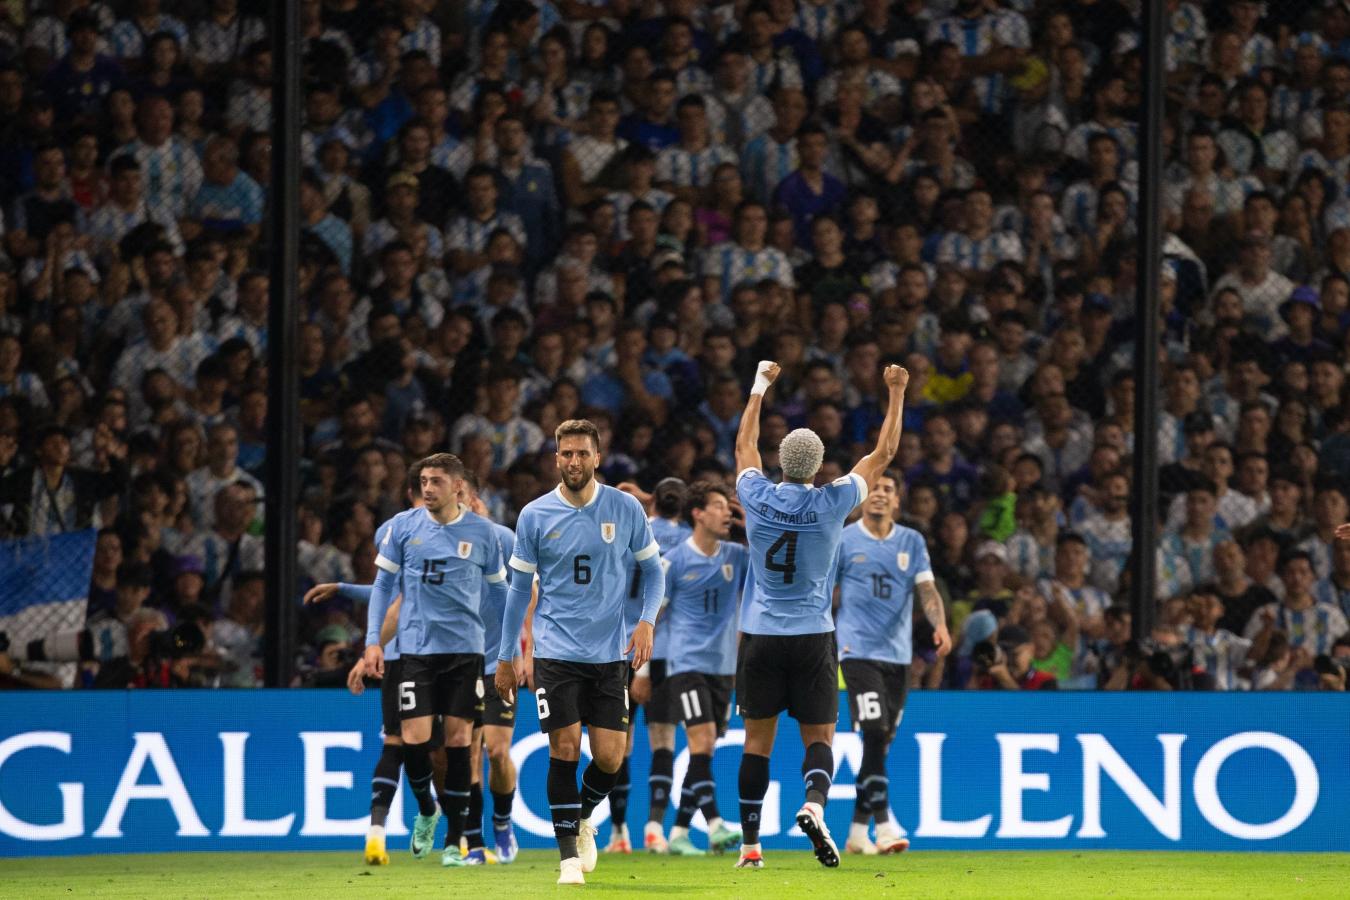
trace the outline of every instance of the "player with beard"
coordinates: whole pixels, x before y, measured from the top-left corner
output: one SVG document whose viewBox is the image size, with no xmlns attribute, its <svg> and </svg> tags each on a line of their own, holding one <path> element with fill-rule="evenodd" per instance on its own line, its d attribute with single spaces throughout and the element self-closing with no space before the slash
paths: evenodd
<svg viewBox="0 0 1350 900">
<path fill-rule="evenodd" d="M 769 765 L 779 714 L 785 709 L 798 723 L 805 751 L 802 769 L 806 797 L 795 821 L 810 840 L 817 858 L 825 867 L 838 867 L 840 857 L 822 816 L 834 769 L 832 742 L 839 710 L 834 625 L 831 613 L 835 560 L 847 516 L 862 502 L 897 451 L 901 427 L 901 404 L 909 375 L 903 367 L 888 365 L 882 375 L 890 393 L 876 448 L 860 460 L 850 473 L 818 489 L 811 484 L 823 461 L 824 447 L 820 437 L 808 429 L 796 429 L 782 439 L 778 451 L 784 482 L 774 486 L 760 469 L 759 422 L 764 394 L 780 373 L 773 362 L 761 362 L 736 438 L 737 493 L 745 511 L 752 585 L 746 589 L 741 612 L 741 637 L 736 678 L 737 699 L 747 730 L 738 783 L 744 841 L 737 867 L 760 868 L 764 864 L 759 842 L 760 816 L 769 781 Z"/>
<path fill-rule="evenodd" d="M 541 729 L 549 738 L 548 797 L 560 853 L 559 884 L 585 884 L 584 873 L 595 869 L 597 854 L 591 812 L 612 790 L 624 756 L 629 720 L 626 659 L 631 652 L 633 669 L 641 668 L 651 657 L 654 625 L 665 588 L 658 547 L 640 501 L 593 479 L 600 460 L 598 428 L 587 420 L 567 420 L 556 428 L 556 463 L 562 480 L 556 489 L 526 505 L 518 518 L 510 587 L 503 621 L 499 663 L 510 663 L 516 657 L 519 637 L 530 604 L 533 581 L 538 577 L 538 595 L 533 623 L 535 693 Z M 630 582 L 630 558 L 642 566 L 643 612 L 626 643 L 624 608 Z M 513 699 L 524 661 L 497 667 L 495 683 L 502 698 Z M 592 762 L 583 774 L 580 791 L 576 780 L 583 725 L 587 727 Z"/>
</svg>

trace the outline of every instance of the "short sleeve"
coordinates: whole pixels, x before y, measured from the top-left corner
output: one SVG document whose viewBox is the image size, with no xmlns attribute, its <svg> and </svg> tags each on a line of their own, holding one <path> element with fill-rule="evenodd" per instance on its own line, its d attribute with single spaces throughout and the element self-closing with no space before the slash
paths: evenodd
<svg viewBox="0 0 1350 900">
<path fill-rule="evenodd" d="M 402 541 L 397 519 L 389 519 L 377 532 L 377 555 L 375 563 L 378 567 L 392 574 L 399 574 L 403 561 Z"/>
<path fill-rule="evenodd" d="M 912 542 L 913 550 L 913 559 L 912 564 L 916 573 L 914 580 L 916 585 L 935 581 L 930 558 L 926 542 L 919 536 Z"/>
<path fill-rule="evenodd" d="M 528 574 L 532 574 L 537 570 L 538 564 L 537 546 L 535 539 L 534 513 L 527 507 L 520 515 L 517 526 L 515 543 L 509 565 L 513 569 Z"/>
<path fill-rule="evenodd" d="M 766 488 L 769 483 L 766 477 L 760 469 L 755 467 L 750 467 L 741 471 L 737 476 L 736 485 L 737 498 L 744 504 L 748 504 Z"/>
<path fill-rule="evenodd" d="M 650 524 L 639 502 L 629 495 L 622 495 L 625 509 L 629 519 L 628 525 L 629 541 L 628 546 L 635 559 L 639 563 L 659 554 L 659 546 L 654 537 Z"/>
<path fill-rule="evenodd" d="M 850 472 L 827 485 L 822 489 L 828 499 L 830 507 L 841 521 L 847 517 L 849 513 L 866 499 L 869 492 L 865 481 L 862 476 L 855 472 Z"/>
</svg>

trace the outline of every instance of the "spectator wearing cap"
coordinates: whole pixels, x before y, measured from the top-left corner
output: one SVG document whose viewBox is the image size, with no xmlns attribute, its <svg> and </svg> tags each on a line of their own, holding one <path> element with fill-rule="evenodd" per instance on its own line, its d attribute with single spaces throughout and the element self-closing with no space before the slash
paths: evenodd
<svg viewBox="0 0 1350 900">
<path fill-rule="evenodd" d="M 1316 578 L 1309 555 L 1304 551 L 1293 550 L 1285 552 L 1280 561 L 1280 576 L 1284 589 L 1284 596 L 1278 604 L 1269 604 L 1255 610 L 1242 636 L 1253 641 L 1253 654 L 1259 658 L 1264 655 L 1266 646 L 1277 631 L 1286 635 L 1291 646 L 1307 657 L 1298 668 L 1306 668 L 1314 655 L 1330 652 L 1333 643 L 1350 630 L 1345 614 L 1337 607 L 1327 603 L 1319 603 L 1312 593 Z"/>
<path fill-rule="evenodd" d="M 491 442 L 492 468 L 505 471 L 520 457 L 537 453 L 544 444 L 544 434 L 537 424 L 520 416 L 517 410 L 520 397 L 520 373 L 513 368 L 499 366 L 487 376 L 486 389 L 487 405 L 482 414 L 473 413 L 461 417 L 452 429 L 449 438 L 451 452 L 461 453 L 466 439 L 471 436 L 485 437 Z"/>
<path fill-rule="evenodd" d="M 106 433 L 95 436 L 95 470 L 70 466 L 71 445 L 70 432 L 62 426 L 50 425 L 38 431 L 34 441 L 34 463 L 16 469 L 0 480 L 0 508 L 7 509 L 5 531 L 12 536 L 47 536 L 101 525 L 103 504 L 121 491 L 125 482 L 123 463 L 125 446 L 113 440 Z"/>
<path fill-rule="evenodd" d="M 173 569 L 172 595 L 169 599 L 169 608 L 174 611 L 182 610 L 196 604 L 200 603 L 205 583 L 203 562 L 198 556 L 184 555 L 176 558 Z"/>
<path fill-rule="evenodd" d="M 999 629 L 997 640 L 998 653 L 994 662 L 983 672 L 974 672 L 965 688 L 978 690 L 1057 690 L 1058 683 L 1053 675 L 1034 668 L 1035 644 L 1030 633 L 1020 625 L 1008 624 Z"/>
<path fill-rule="evenodd" d="M 423 220 L 416 211 L 419 204 L 420 182 L 416 176 L 406 172 L 398 171 L 390 175 L 385 182 L 385 216 L 372 223 L 364 234 L 362 250 L 368 262 L 376 261 L 386 246 L 392 242 L 399 241 L 406 242 L 414 233 L 419 234 L 427 243 L 427 255 L 434 259 L 440 259 L 445 254 L 445 240 L 439 228 Z"/>
<path fill-rule="evenodd" d="M 1316 289 L 1302 284 L 1293 290 L 1279 308 L 1279 315 L 1288 328 L 1288 334 L 1271 344 L 1271 352 L 1279 365 L 1295 359 L 1310 366 L 1314 360 L 1332 353 L 1332 348 L 1316 334 L 1316 325 L 1321 316 L 1320 300 Z"/>
<path fill-rule="evenodd" d="M 1010 571 L 1008 551 L 1004 544 L 994 540 L 985 540 L 976 546 L 973 556 L 974 583 L 963 598 L 954 600 L 952 604 L 952 617 L 963 619 L 980 610 L 989 610 L 1000 622 L 1007 618 L 1013 598 L 1013 592 L 1007 587 L 1007 579 Z"/>
</svg>

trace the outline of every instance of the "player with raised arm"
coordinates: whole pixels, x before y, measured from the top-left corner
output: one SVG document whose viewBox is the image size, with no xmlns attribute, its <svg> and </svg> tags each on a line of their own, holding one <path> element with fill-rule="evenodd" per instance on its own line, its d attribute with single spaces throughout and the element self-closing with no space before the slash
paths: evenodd
<svg viewBox="0 0 1350 900">
<path fill-rule="evenodd" d="M 399 597 L 388 608 L 381 624 L 381 641 L 384 646 L 385 674 L 381 682 L 382 751 L 372 774 L 370 820 L 363 857 L 367 865 L 387 865 L 389 861 L 386 845 L 385 825 L 402 774 L 403 750 L 397 688 L 401 667 L 396 632 L 398 612 L 401 602 L 401 585 Z M 309 589 L 302 600 L 305 605 L 323 602 L 335 596 L 341 596 L 368 606 L 373 586 L 324 582 Z M 421 461 L 409 467 L 406 490 L 413 509 L 422 507 L 420 478 Z M 356 660 L 348 676 L 349 691 L 358 696 L 365 691 L 364 679 L 370 676 L 363 657 Z"/>
<path fill-rule="evenodd" d="M 485 744 L 489 759 L 489 787 L 493 800 L 493 835 L 497 861 L 503 864 L 513 863 L 519 850 L 511 821 L 513 801 L 517 782 L 517 772 L 510 753 L 515 721 L 515 708 L 502 699 L 494 686 L 505 594 L 488 592 L 485 585 L 483 612 L 485 643 L 484 693 L 480 727 L 476 728 L 471 747 L 472 778 L 467 828 L 468 856 L 475 859 L 485 856 L 482 849 L 482 820 L 481 749 Z M 479 496 L 477 478 L 466 471 L 459 502 L 490 522 L 485 504 Z M 493 521 L 492 526 L 500 542 L 503 559 L 509 559 L 514 549 L 515 534 L 505 526 Z M 528 674 L 528 654 L 524 654 L 523 666 Z M 502 606 L 493 605 L 499 599 Z M 517 659 L 522 655 L 518 647 Z"/>
<path fill-rule="evenodd" d="M 664 590 L 659 550 L 643 508 L 636 499 L 593 479 L 599 460 L 599 434 L 593 422 L 569 419 L 556 428 L 556 462 L 562 480 L 556 489 L 526 505 L 519 516 L 498 660 L 509 663 L 514 657 L 537 573 L 538 595 L 533 625 L 535 694 L 542 731 L 548 735 L 550 756 L 547 792 L 561 858 L 558 884 L 585 884 L 584 873 L 595 869 L 597 854 L 591 812 L 611 791 L 624 756 L 629 716 L 625 659 L 631 652 L 633 669 L 639 668 L 651 658 L 654 625 Z M 643 613 L 626 645 L 624 608 L 630 577 L 630 557 L 642 566 Z M 495 679 L 498 692 L 511 699 L 523 669 L 519 661 L 514 666 L 498 665 Z M 587 727 L 592 760 L 577 787 L 582 725 Z"/>
<path fill-rule="evenodd" d="M 740 843 L 741 833 L 725 824 L 716 802 L 712 760 L 717 739 L 726 731 L 735 674 L 738 613 L 747 562 L 746 547 L 728 540 L 733 513 L 724 487 L 703 480 L 690 487 L 686 508 L 694 524 L 692 535 L 666 554 L 666 602 L 660 625 L 669 632 L 670 655 L 667 678 L 675 710 L 685 725 L 690 754 L 675 825 L 668 844 L 672 855 L 703 855 L 689 839 L 689 827 L 696 810 L 702 811 L 707 824 L 710 849 L 718 854 Z"/>
<path fill-rule="evenodd" d="M 817 859 L 828 868 L 839 865 L 839 853 L 824 822 L 823 811 L 834 771 L 832 745 L 838 710 L 837 667 L 831 610 L 835 562 L 845 519 L 867 494 L 897 452 L 901 427 L 901 405 L 909 374 L 902 367 L 889 365 L 882 375 L 890 393 L 876 448 L 844 476 L 818 489 L 811 484 L 823 461 L 824 447 L 820 437 L 808 429 L 796 429 L 784 437 L 778 449 L 784 482 L 774 486 L 760 469 L 759 422 L 764 395 L 780 373 L 777 364 L 761 361 L 736 437 L 737 493 L 745 511 L 751 580 L 742 603 L 736 687 L 746 733 L 739 777 L 740 811 L 744 839 L 737 867 L 763 867 L 759 842 L 760 816 L 769 781 L 769 765 L 779 714 L 785 710 L 797 720 L 805 750 L 802 769 L 807 799 L 796 815 L 796 823 L 811 841 Z"/>
<path fill-rule="evenodd" d="M 636 673 L 629 688 L 632 704 L 643 708 L 651 757 L 649 771 L 649 817 L 644 829 L 643 849 L 650 853 L 664 854 L 668 849 L 663 824 L 672 788 L 676 721 L 667 681 L 669 630 L 659 618 L 655 630 L 652 660 Z M 683 516 L 688 488 L 681 478 L 667 477 L 658 482 L 650 496 L 631 483 L 621 483 L 618 488 L 636 497 L 653 511 L 649 519 L 663 559 L 692 533 Z M 629 781 L 628 768 L 633 746 L 634 715 L 630 728 L 625 760 L 620 770 L 619 780 L 610 796 L 610 808 L 613 825 L 611 841 L 605 852 L 630 853 L 632 849 L 625 822 Z M 640 568 L 635 567 L 626 612 L 630 632 L 641 614 L 641 587 Z"/>
<path fill-rule="evenodd" d="M 864 505 L 864 518 L 844 528 L 837 569 L 839 600 L 836 622 L 841 667 L 847 688 L 853 727 L 863 735 L 863 758 L 857 774 L 857 790 L 853 819 L 845 850 L 865 854 L 903 852 L 909 845 L 890 815 L 886 759 L 904 709 L 908 686 L 914 594 L 919 597 L 925 616 L 932 627 L 938 655 L 947 655 L 952 645 L 924 538 L 918 531 L 896 524 L 902 480 L 899 474 L 889 469 L 878 477 Z M 875 844 L 867 835 L 870 820 L 877 822 Z"/>
<path fill-rule="evenodd" d="M 470 747 L 474 718 L 482 703 L 484 574 L 490 591 L 503 592 L 506 578 L 499 541 L 491 523 L 459 505 L 458 496 L 464 472 L 463 462 L 449 453 L 438 453 L 421 460 L 421 483 L 424 507 L 399 513 L 377 530 L 377 574 L 368 611 L 365 664 L 372 674 L 382 678 L 385 668 L 378 627 L 401 579 L 403 592 L 397 633 L 402 662 L 398 692 L 405 767 L 418 807 L 411 844 L 413 858 L 423 858 L 430 852 L 439 815 L 432 783 L 431 742 L 433 715 L 444 716 L 446 768 L 444 796 L 447 808 L 447 840 L 441 863 L 446 866 L 470 865 L 458 846 L 470 797 Z"/>
</svg>

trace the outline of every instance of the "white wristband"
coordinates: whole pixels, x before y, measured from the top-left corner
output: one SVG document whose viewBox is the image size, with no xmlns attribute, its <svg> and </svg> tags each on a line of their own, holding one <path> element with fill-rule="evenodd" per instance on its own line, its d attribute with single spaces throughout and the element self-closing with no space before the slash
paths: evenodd
<svg viewBox="0 0 1350 900">
<path fill-rule="evenodd" d="M 759 362 L 755 378 L 754 384 L 751 390 L 751 396 L 763 396 L 771 384 L 764 373 L 775 364 L 771 361 L 767 361 L 763 360 Z"/>
</svg>

